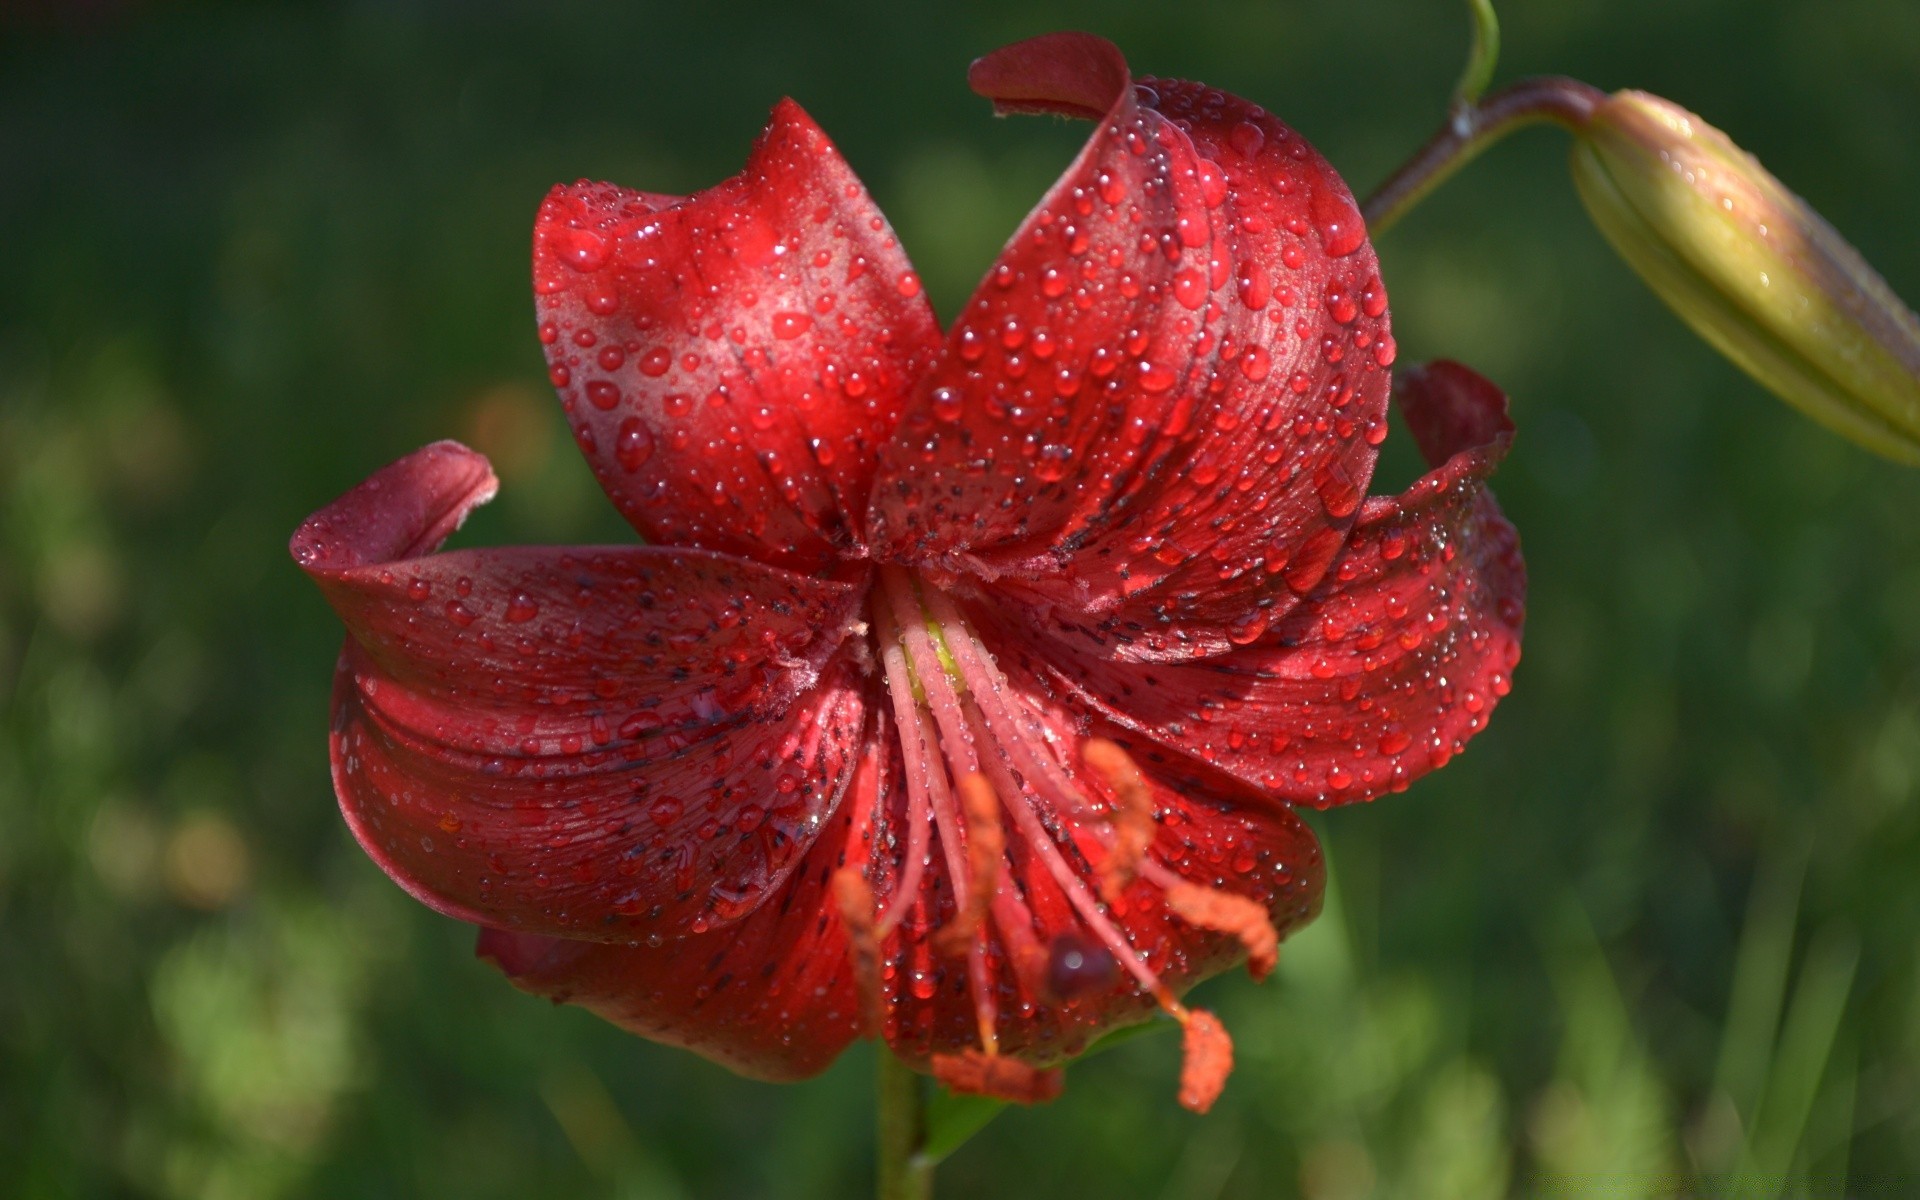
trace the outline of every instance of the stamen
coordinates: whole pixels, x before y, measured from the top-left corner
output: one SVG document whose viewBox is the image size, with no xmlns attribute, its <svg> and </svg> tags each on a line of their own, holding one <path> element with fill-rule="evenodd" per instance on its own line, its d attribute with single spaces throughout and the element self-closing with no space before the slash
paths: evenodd
<svg viewBox="0 0 1920 1200">
<path fill-rule="evenodd" d="M 890 896 L 886 912 L 878 923 L 878 934 L 883 939 L 895 929 L 918 894 L 928 858 L 932 777 L 937 774 L 926 744 L 924 715 L 914 703 L 910 677 L 899 642 L 888 636 L 883 643 L 882 661 L 903 755 L 908 793 L 908 844 L 905 864 Z M 876 612 L 884 636 L 891 631 L 890 615 Z"/>
<path fill-rule="evenodd" d="M 1179 1102 L 1193 1112 L 1204 1114 L 1209 1110 L 1220 1094 L 1233 1067 L 1233 1048 L 1231 1040 L 1221 1023 L 1209 1012 L 1195 1009 L 1189 1012 L 1184 1022 L 1183 1057 Z"/>
<path fill-rule="evenodd" d="M 1279 936 L 1265 907 L 1249 897 L 1188 882 L 1175 876 L 1169 881 L 1153 880 L 1163 887 L 1168 908 L 1190 924 L 1236 937 L 1247 951 L 1249 973 L 1255 981 L 1263 980 L 1277 965 Z"/>
<path fill-rule="evenodd" d="M 997 887 L 1005 846 L 998 797 L 984 775 L 976 772 L 961 779 L 958 791 L 966 830 L 966 857 L 969 875 L 969 903 L 956 912 L 951 922 L 936 933 L 933 942 L 936 952 L 951 956 L 965 953 L 974 942 L 989 908 L 991 897 Z"/>
<path fill-rule="evenodd" d="M 874 927 L 874 898 L 871 886 L 856 867 L 843 867 L 833 874 L 830 885 L 834 902 L 848 934 L 856 988 L 861 1003 L 865 1036 L 879 1036 L 883 1030 L 884 1008 L 880 974 L 881 946 Z"/>
<path fill-rule="evenodd" d="M 1110 904 L 1116 901 L 1136 876 L 1154 837 L 1154 807 L 1151 793 L 1137 766 L 1119 745 L 1104 738 L 1089 738 L 1081 746 L 1082 757 L 1087 766 L 1104 780 L 1115 796 L 1117 804 L 1112 823 L 1114 838 L 1108 854 L 1097 869 L 1101 894 Z"/>
<path fill-rule="evenodd" d="M 1030 803 L 1009 803 L 1005 808 L 1013 818 L 1030 851 L 1036 855 L 1095 937 L 1109 949 L 1120 963 L 1163 1008 L 1177 1017 L 1184 1009 L 1101 909 L 1099 903 L 1081 877 L 1068 863 Z M 989 759 L 986 764 L 990 778 L 1006 794 L 1024 797 L 1008 774 L 1005 764 L 997 759 Z"/>
<path fill-rule="evenodd" d="M 928 630 L 912 577 L 890 568 L 883 573 L 883 589 L 890 604 L 899 645 L 919 687 L 915 710 L 918 720 L 924 723 L 930 710 L 948 770 L 963 781 L 978 774 L 979 769 L 973 729 L 963 713 L 962 702 L 954 686 L 947 657 L 939 652 Z M 944 773 L 933 768 L 929 760 L 925 774 L 930 785 L 932 813 L 937 824 L 955 898 L 956 920 L 974 909 L 976 891 L 989 901 L 994 887 L 984 888 L 973 878 L 959 832 L 960 817 Z M 985 941 L 974 938 L 968 951 L 968 973 L 981 1045 L 989 1056 L 997 1053 L 997 1009 Z"/>
<path fill-rule="evenodd" d="M 895 926 L 920 890 L 931 827 L 937 827 L 954 897 L 954 913 L 932 939 L 932 949 L 944 955 L 965 953 L 981 1048 L 932 1055 L 932 1072 L 948 1088 L 1023 1103 L 1052 1099 L 1060 1090 L 1060 1071 L 1037 1069 L 997 1053 L 994 965 L 984 927 L 990 914 L 1012 967 L 1026 991 L 1065 1002 L 1112 987 L 1122 969 L 1185 1029 L 1180 1101 L 1200 1113 L 1215 1103 L 1233 1066 L 1232 1042 L 1217 1017 L 1182 1005 L 1106 911 L 1136 879 L 1162 889 L 1169 913 L 1190 925 L 1236 937 L 1248 953 L 1250 971 L 1259 979 L 1275 967 L 1279 937 L 1265 908 L 1252 898 L 1187 881 L 1150 855 L 1157 832 L 1153 788 L 1123 747 L 1105 738 L 1087 738 L 1078 748 L 1079 764 L 1023 695 L 1012 688 L 952 598 L 898 568 L 882 568 L 883 603 L 875 607 L 886 677 L 906 763 L 910 825 L 908 857 L 882 920 L 873 922 L 871 892 L 861 878 L 833 884 L 855 944 L 856 969 L 878 981 L 878 944 Z M 1001 884 L 1009 847 L 1002 812 L 1012 819 L 1023 862 L 1039 861 L 1092 937 L 1068 930 L 1043 947 L 1020 889 Z M 1096 801 L 1083 778 L 1097 777 L 1113 802 Z M 1079 850 L 1080 868 L 1069 864 L 1060 842 Z M 860 912 L 870 914 L 863 938 Z M 1087 858 L 1099 861 L 1087 877 Z"/>
<path fill-rule="evenodd" d="M 934 1054 L 931 1060 L 934 1077 L 947 1089 L 956 1093 L 982 1095 L 1026 1105 L 1051 1101 L 1059 1096 L 1063 1084 L 1059 1069 L 1043 1069 L 1032 1067 L 1011 1058 L 967 1048 L 956 1054 Z"/>
<path fill-rule="evenodd" d="M 1031 912 L 1013 887 L 1000 887 L 991 896 L 991 908 L 994 924 L 1010 957 L 1012 967 L 1022 987 L 1031 995 L 1043 995 L 1050 965 L 1049 952 L 1033 931 L 1034 919 Z"/>
</svg>

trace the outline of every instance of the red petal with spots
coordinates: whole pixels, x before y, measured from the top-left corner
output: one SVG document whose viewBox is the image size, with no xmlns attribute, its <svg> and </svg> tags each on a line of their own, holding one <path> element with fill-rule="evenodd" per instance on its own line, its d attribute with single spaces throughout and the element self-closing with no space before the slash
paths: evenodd
<svg viewBox="0 0 1920 1200">
<path fill-rule="evenodd" d="M 1369 499 L 1346 547 L 1322 585 L 1256 642 L 1222 656 L 1185 663 L 1128 666 L 1087 640 L 1023 632 L 1009 635 L 1084 702 L 1125 726 L 1289 801 L 1321 806 L 1365 799 L 1399 788 L 1444 763 L 1481 729 L 1508 686 L 1520 653 L 1526 579 L 1516 535 L 1484 484 L 1512 438 L 1505 398 L 1493 385 L 1458 364 L 1440 362 L 1400 375 L 1398 397 L 1423 451 L 1436 468 L 1398 497 Z"/>
<path fill-rule="evenodd" d="M 889 226 L 831 142 L 796 104 L 781 102 L 739 176 L 684 200 L 586 182 L 554 189 L 540 210 L 533 243 L 537 309 L 550 372 L 585 455 L 616 505 L 649 541 L 721 550 L 804 570 L 857 550 L 877 449 L 895 427 L 903 398 L 937 350 L 939 334 L 933 314 Z"/>
<path fill-rule="evenodd" d="M 775 1081 L 802 1079 L 822 1071 L 860 1031 L 860 1015 L 844 931 L 827 900 L 827 881 L 844 851 L 850 819 L 844 811 L 815 845 L 805 866 L 752 915 L 723 931 L 633 947 L 482 928 L 476 952 L 499 967 L 516 986 L 537 996 L 579 1005 L 638 1035 L 695 1051 L 742 1074 Z"/>
<path fill-rule="evenodd" d="M 617 940 L 703 929 L 750 913 L 791 874 L 846 790 L 868 722 L 865 687 L 843 642 L 859 608 L 860 590 L 713 553 L 652 548 L 517 548 L 429 553 L 493 487 L 484 458 L 444 442 L 389 466 L 310 520 L 295 536 L 292 549 L 346 624 L 350 635 L 336 675 L 332 746 L 336 790 L 349 824 L 370 855 L 406 889 L 449 916 L 531 932 Z"/>
<path fill-rule="evenodd" d="M 1382 434 L 1393 348 L 1375 259 L 1346 186 L 1304 139 L 1255 105 L 1196 84 L 1169 80 L 1131 85 L 1118 50 L 1090 35 L 1056 34 L 1007 48 L 976 62 L 970 81 L 1004 110 L 1062 112 L 1101 119 L 1086 148 L 1011 241 L 951 330 L 944 357 L 909 405 L 896 438 L 884 451 L 869 521 L 876 552 L 1000 581 L 1000 588 L 1100 632 L 1109 653 L 1135 659 L 1222 652 L 1250 636 L 1246 613 L 1280 616 L 1321 580 L 1359 511 Z"/>
</svg>

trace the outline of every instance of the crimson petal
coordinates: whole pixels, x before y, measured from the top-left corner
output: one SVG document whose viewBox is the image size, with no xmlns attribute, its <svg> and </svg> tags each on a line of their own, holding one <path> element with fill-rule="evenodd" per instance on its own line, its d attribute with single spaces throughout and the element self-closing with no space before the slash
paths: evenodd
<svg viewBox="0 0 1920 1200">
<path fill-rule="evenodd" d="M 722 931 L 631 947 L 482 928 L 476 950 L 523 990 L 555 1001 L 577 1004 L 638 1035 L 689 1049 L 747 1076 L 776 1081 L 803 1079 L 824 1069 L 861 1031 L 860 1007 L 850 964 L 846 935 L 828 895 L 828 880 L 843 854 L 852 815 L 871 803 L 872 771 L 864 771 L 847 804 L 780 892 L 739 923 Z"/>
<path fill-rule="evenodd" d="M 1398 498 L 1368 500 L 1350 540 L 1327 579 L 1300 606 L 1253 643 L 1222 656 L 1185 663 L 1126 667 L 1084 633 L 1063 638 L 1010 627 L 1008 636 L 1078 698 L 1115 722 L 1289 801 L 1321 806 L 1365 799 L 1399 788 L 1444 763 L 1480 730 L 1507 689 L 1520 652 L 1526 580 L 1517 537 L 1483 483 L 1512 440 L 1505 397 L 1490 383 L 1458 364 L 1440 362 L 1401 374 L 1396 395 L 1433 469 Z"/>
<path fill-rule="evenodd" d="M 857 616 L 862 589 L 708 552 L 645 547 L 431 551 L 493 487 L 485 459 L 453 443 L 439 443 L 387 467 L 305 523 L 292 548 L 350 631 L 335 680 L 332 750 L 336 790 L 349 825 L 373 859 L 411 893 L 447 915 L 528 932 L 614 940 L 683 933 L 736 920 L 761 903 L 795 868 L 846 790 L 868 722 L 866 693 L 847 634 Z"/>
<path fill-rule="evenodd" d="M 1250 611 L 1277 618 L 1320 582 L 1359 511 L 1383 434 L 1392 348 L 1376 260 L 1346 186 L 1304 139 L 1256 106 L 1192 82 L 1130 82 L 1118 49 L 1086 34 L 1056 34 L 1012 46 L 976 62 L 970 81 L 1006 111 L 1057 111 L 1101 120 L 1084 150 L 1011 241 L 950 332 L 944 357 L 909 405 L 883 454 L 868 523 L 877 553 L 1001 581 L 1000 589 L 1101 631 L 1111 654 L 1137 659 L 1227 651 Z"/>
<path fill-rule="evenodd" d="M 648 540 L 725 551 L 798 569 L 817 569 L 836 555 L 856 553 L 877 450 L 895 426 L 904 394 L 937 350 L 939 330 L 917 279 L 881 213 L 828 138 L 795 103 L 781 101 L 740 175 L 685 200 L 587 182 L 555 188 L 541 207 L 534 233 L 534 276 L 540 327 L 551 374 L 585 455 L 616 506 Z"/>
</svg>

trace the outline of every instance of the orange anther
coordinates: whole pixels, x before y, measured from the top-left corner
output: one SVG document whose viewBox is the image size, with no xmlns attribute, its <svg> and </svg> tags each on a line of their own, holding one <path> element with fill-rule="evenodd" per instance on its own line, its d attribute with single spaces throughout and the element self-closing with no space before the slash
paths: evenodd
<svg viewBox="0 0 1920 1200">
<path fill-rule="evenodd" d="M 1265 906 L 1246 896 L 1184 882 L 1167 887 L 1165 894 L 1169 908 L 1189 924 L 1234 936 L 1242 943 L 1248 954 L 1248 970 L 1255 980 L 1265 979 L 1277 963 L 1279 935 Z"/>
<path fill-rule="evenodd" d="M 865 1027 L 863 1031 L 867 1036 L 881 1036 L 883 1025 L 884 1007 L 880 976 L 881 946 L 875 930 L 876 914 L 872 887 L 857 868 L 843 867 L 834 873 L 830 882 L 833 900 L 849 939 L 849 952 L 854 971 L 856 991 L 861 1003 Z"/>
<path fill-rule="evenodd" d="M 1047 1102 L 1057 1098 L 1062 1090 L 1062 1073 L 1057 1069 L 1036 1068 L 1011 1058 L 967 1048 L 956 1054 L 934 1054 L 931 1059 L 933 1076 L 947 1089 L 956 1093 L 982 1095 L 1025 1105 Z"/>
<path fill-rule="evenodd" d="M 1222 1091 L 1233 1066 L 1233 1049 L 1231 1039 L 1219 1021 L 1208 1011 L 1194 1009 L 1186 1013 L 1179 1103 L 1191 1111 L 1204 1114 L 1209 1110 Z"/>
<path fill-rule="evenodd" d="M 1145 779 L 1127 752 L 1110 740 L 1092 737 L 1081 746 L 1082 759 L 1088 768 L 1101 777 L 1115 797 L 1115 810 L 1112 817 L 1113 843 L 1097 870 L 1100 893 L 1109 904 L 1115 902 L 1133 880 L 1155 834 L 1153 798 Z"/>
<path fill-rule="evenodd" d="M 932 938 L 935 950 L 944 955 L 955 956 L 963 954 L 971 947 L 983 922 L 998 884 L 1005 844 L 998 797 L 991 785 L 981 773 L 974 772 L 961 779 L 957 788 L 966 830 L 967 904 Z"/>
</svg>

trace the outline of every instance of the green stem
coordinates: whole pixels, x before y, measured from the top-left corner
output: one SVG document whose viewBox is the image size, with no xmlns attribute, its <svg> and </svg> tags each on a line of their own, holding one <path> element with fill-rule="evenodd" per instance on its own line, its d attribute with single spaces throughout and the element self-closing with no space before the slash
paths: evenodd
<svg viewBox="0 0 1920 1200">
<path fill-rule="evenodd" d="M 1490 84 L 1497 64 L 1500 46 L 1500 35 L 1497 17 L 1490 0 L 1466 0 L 1473 25 L 1473 35 L 1468 62 L 1454 93 L 1454 104 L 1470 104 L 1478 100 Z"/>
<path fill-rule="evenodd" d="M 1534 124 L 1549 122 L 1577 130 L 1607 96 L 1586 83 L 1563 77 L 1543 77 L 1521 80 L 1479 101 L 1456 101 L 1448 120 L 1434 136 L 1363 203 L 1362 212 L 1370 237 L 1377 238 L 1454 173 L 1513 130 Z"/>
<path fill-rule="evenodd" d="M 925 1086 L 923 1080 L 883 1046 L 878 1047 L 877 1094 L 878 1171 L 877 1197 L 881 1200 L 931 1200 L 934 1165 L 922 1152 L 926 1128 Z"/>
</svg>

